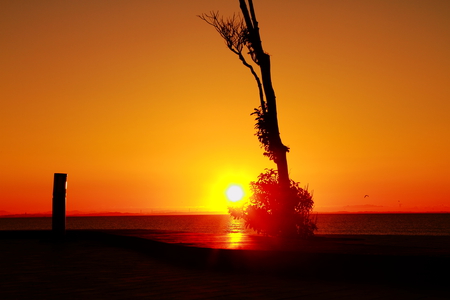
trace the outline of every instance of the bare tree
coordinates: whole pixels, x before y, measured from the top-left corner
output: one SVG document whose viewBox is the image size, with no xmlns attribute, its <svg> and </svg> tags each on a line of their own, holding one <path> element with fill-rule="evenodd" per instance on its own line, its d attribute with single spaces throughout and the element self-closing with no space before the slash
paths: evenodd
<svg viewBox="0 0 450 300">
<path fill-rule="evenodd" d="M 255 115 L 256 122 L 255 127 L 257 131 L 256 135 L 262 146 L 264 153 L 269 159 L 274 161 L 277 167 L 277 171 L 270 173 L 276 177 L 277 186 L 283 199 L 279 203 L 277 211 L 280 216 L 284 216 L 289 219 L 287 216 L 293 212 L 299 200 L 292 197 L 293 189 L 293 185 L 298 188 L 298 184 L 290 180 L 288 169 L 287 156 L 289 148 L 282 143 L 279 130 L 277 112 L 275 91 L 272 84 L 270 55 L 263 50 L 258 24 L 252 0 L 239 0 L 240 7 L 243 18 L 236 14 L 227 19 L 220 17 L 218 12 L 211 12 L 208 14 L 203 14 L 199 17 L 210 25 L 213 26 L 224 40 L 229 50 L 236 54 L 245 67 L 249 69 L 257 84 L 260 103 L 259 107 L 254 109 L 253 115 Z M 261 187 L 257 187 L 258 183 L 263 181 L 252 183 L 255 191 L 261 191 Z M 259 67 L 259 74 L 255 69 Z M 308 213 L 312 207 L 311 203 Z M 250 63 L 247 59 L 251 59 Z"/>
<path fill-rule="evenodd" d="M 252 0 L 248 0 L 249 4 L 244 0 L 240 0 L 240 6 L 244 19 L 235 15 L 228 19 L 221 18 L 217 12 L 202 15 L 199 17 L 214 27 L 225 41 L 227 46 L 232 52 L 236 54 L 244 65 L 249 68 L 256 81 L 259 90 L 260 106 L 256 108 L 253 114 L 256 115 L 256 122 L 257 136 L 265 151 L 264 154 L 276 163 L 279 176 L 280 185 L 286 188 L 289 186 L 289 175 L 286 154 L 290 149 L 281 142 L 277 116 L 276 98 L 271 77 L 271 68 L 270 55 L 264 52 L 259 32 L 258 24 L 254 10 Z M 261 76 L 258 75 L 252 65 L 248 63 L 243 53 L 245 47 L 253 62 L 259 66 Z"/>
</svg>

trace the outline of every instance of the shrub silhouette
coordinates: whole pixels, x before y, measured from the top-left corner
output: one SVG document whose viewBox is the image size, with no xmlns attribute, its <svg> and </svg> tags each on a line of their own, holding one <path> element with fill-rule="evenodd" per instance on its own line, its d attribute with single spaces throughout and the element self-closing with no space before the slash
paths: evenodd
<svg viewBox="0 0 450 300">
<path fill-rule="evenodd" d="M 312 236 L 317 228 L 315 220 L 312 219 L 310 214 L 313 208 L 314 203 L 312 197 L 308 190 L 300 187 L 298 182 L 291 180 L 289 190 L 282 189 L 278 181 L 278 174 L 276 170 L 266 168 L 266 172 L 260 174 L 257 181 L 250 183 L 253 194 L 247 203 L 240 207 L 229 207 L 229 211 L 232 216 L 237 219 L 244 219 L 246 227 L 270 236 L 277 236 L 307 238 Z"/>
</svg>

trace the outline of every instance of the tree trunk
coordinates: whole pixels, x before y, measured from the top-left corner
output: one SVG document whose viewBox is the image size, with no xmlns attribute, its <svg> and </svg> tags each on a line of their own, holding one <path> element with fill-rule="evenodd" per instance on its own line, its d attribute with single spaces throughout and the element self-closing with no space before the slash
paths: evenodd
<svg viewBox="0 0 450 300">
<path fill-rule="evenodd" d="M 264 93 L 265 94 L 267 111 L 264 112 L 267 121 L 269 136 L 269 150 L 273 153 L 278 172 L 279 182 L 282 189 L 288 189 L 290 185 L 290 180 L 288 170 L 287 158 L 286 156 L 288 149 L 281 141 L 277 117 L 276 98 L 272 83 L 271 74 L 271 69 L 270 56 L 264 52 L 259 32 L 258 23 L 254 12 L 252 0 L 248 0 L 249 4 L 248 8 L 245 0 L 239 0 L 241 10 L 243 14 L 249 34 L 249 41 L 254 51 L 254 60 L 260 67 Z"/>
<path fill-rule="evenodd" d="M 269 129 L 270 148 L 275 155 L 275 162 L 277 166 L 280 185 L 284 188 L 289 187 L 290 183 L 287 161 L 287 147 L 283 145 L 280 135 L 278 123 L 276 102 L 276 98 L 271 79 L 270 56 L 262 52 L 260 66 L 263 86 L 267 104 L 267 113 Z"/>
</svg>

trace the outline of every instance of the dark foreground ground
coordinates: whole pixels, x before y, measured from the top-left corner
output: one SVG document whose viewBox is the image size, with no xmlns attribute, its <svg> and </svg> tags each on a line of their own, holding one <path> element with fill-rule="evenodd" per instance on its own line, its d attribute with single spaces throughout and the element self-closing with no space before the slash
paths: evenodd
<svg viewBox="0 0 450 300">
<path fill-rule="evenodd" d="M 400 236 L 320 236 L 310 241 L 292 241 L 257 237 L 249 240 L 241 237 L 229 241 L 235 249 L 221 249 L 226 243 L 225 237 L 210 235 L 187 236 L 181 233 L 146 231 L 68 231 L 63 240 L 53 240 L 49 231 L 0 231 L 0 299 L 230 299 L 450 299 L 450 237 Z"/>
</svg>

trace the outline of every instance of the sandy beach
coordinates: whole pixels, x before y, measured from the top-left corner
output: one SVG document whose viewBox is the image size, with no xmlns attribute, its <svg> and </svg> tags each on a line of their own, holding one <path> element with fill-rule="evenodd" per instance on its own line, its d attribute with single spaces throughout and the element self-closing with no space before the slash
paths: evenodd
<svg viewBox="0 0 450 300">
<path fill-rule="evenodd" d="M 197 235 L 198 243 L 209 238 L 209 247 L 187 243 L 188 237 L 183 240 L 183 234 L 142 230 L 100 231 L 81 231 L 68 231 L 64 240 L 53 240 L 49 231 L 0 231 L 0 299 L 27 299 L 31 298 L 54 299 L 134 299 L 138 298 L 149 299 L 320 299 L 449 299 L 450 237 L 409 236 L 320 236 L 308 242 L 271 239 L 271 244 L 263 236 L 246 241 L 245 249 L 225 249 L 213 246 L 214 236 Z M 218 235 L 216 245 L 220 245 L 221 237 Z"/>
</svg>

